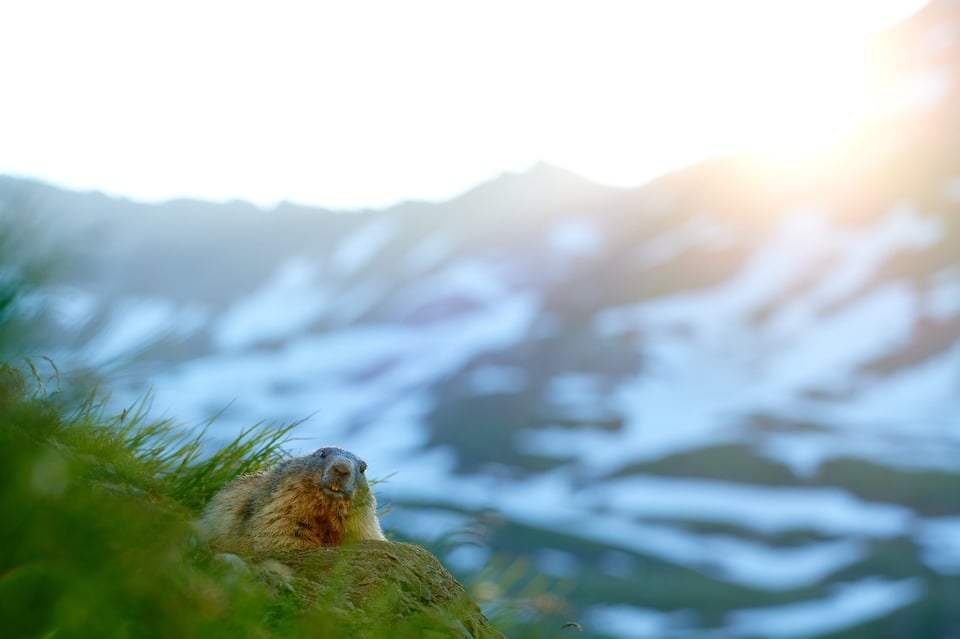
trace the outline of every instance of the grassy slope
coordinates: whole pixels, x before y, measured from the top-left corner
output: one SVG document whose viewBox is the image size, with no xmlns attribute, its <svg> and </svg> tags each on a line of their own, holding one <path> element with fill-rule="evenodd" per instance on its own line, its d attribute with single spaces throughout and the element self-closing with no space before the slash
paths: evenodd
<svg viewBox="0 0 960 639">
<path fill-rule="evenodd" d="M 271 636 L 271 630 L 261 622 L 270 616 L 272 602 L 262 584 L 219 567 L 205 548 L 195 542 L 191 522 L 202 503 L 227 480 L 278 456 L 284 430 L 257 429 L 209 457 L 200 457 L 200 437 L 166 423 L 147 423 L 140 414 L 106 417 L 90 399 L 73 408 L 61 401 L 62 393 L 45 394 L 21 371 L 5 365 L 0 373 L 0 548 L 0 618 L 8 636 L 24 637 Z"/>
<path fill-rule="evenodd" d="M 379 542 L 253 558 L 244 566 L 215 554 L 195 538 L 193 522 L 211 495 L 237 475 L 279 460 L 288 428 L 257 427 L 215 452 L 201 451 L 202 431 L 194 432 L 169 422 L 147 422 L 142 407 L 116 416 L 105 415 L 93 399 L 69 399 L 62 391 L 44 392 L 43 387 L 57 386 L 56 379 L 44 381 L 31 361 L 21 369 L 0 365 L 0 549 L 0 620 L 6 637 L 310 637 L 347 636 L 371 639 L 383 637 L 460 636 L 465 628 L 476 638 L 500 639 L 462 589 L 429 552 L 409 544 Z"/>
</svg>

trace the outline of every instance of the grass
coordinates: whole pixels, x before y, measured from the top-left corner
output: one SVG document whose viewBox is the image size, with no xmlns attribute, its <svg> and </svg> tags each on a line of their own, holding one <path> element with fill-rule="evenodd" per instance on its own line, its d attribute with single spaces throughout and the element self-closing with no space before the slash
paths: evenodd
<svg viewBox="0 0 960 639">
<path fill-rule="evenodd" d="M 193 534 L 192 519 L 209 497 L 233 477 L 284 456 L 281 446 L 290 427 L 251 429 L 217 451 L 204 451 L 204 429 L 189 430 L 168 421 L 148 421 L 145 402 L 117 417 L 107 417 L 93 394 L 74 406 L 66 394 L 40 385 L 35 365 L 0 367 L 0 545 L 0 615 L 7 637 L 275 637 L 264 621 L 272 616 L 270 591 L 255 579 L 223 571 Z"/>
</svg>

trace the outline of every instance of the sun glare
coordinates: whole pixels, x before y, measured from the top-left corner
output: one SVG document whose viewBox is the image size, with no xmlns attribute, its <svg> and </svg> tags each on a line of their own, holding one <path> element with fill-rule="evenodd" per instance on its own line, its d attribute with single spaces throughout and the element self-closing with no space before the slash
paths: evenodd
<svg viewBox="0 0 960 639">
<path fill-rule="evenodd" d="M 744 151 L 789 160 L 808 160 L 821 156 L 856 133 L 871 115 L 870 72 L 867 44 L 871 34 L 918 9 L 921 2 L 868 3 L 856 1 L 810 2 L 732 0 L 724 3 L 679 2 L 654 8 L 638 2 L 634 13 L 611 16 L 603 29 L 590 29 L 597 16 L 570 16 L 566 27 L 581 33 L 577 55 L 589 52 L 589 62 L 565 60 L 569 81 L 584 90 L 558 98 L 543 88 L 532 99 L 536 109 L 567 125 L 549 129 L 538 147 L 550 150 L 550 159 L 601 181 L 632 185 L 667 168 L 677 168 L 711 155 Z"/>
<path fill-rule="evenodd" d="M 740 113 L 743 118 L 743 146 L 750 150 L 784 157 L 806 157 L 827 151 L 856 131 L 869 114 L 869 61 L 866 54 L 866 34 L 827 28 L 820 24 L 787 26 L 764 46 L 762 55 L 756 55 L 751 77 L 746 79 L 742 95 L 744 103 L 756 105 L 742 109 Z"/>
</svg>

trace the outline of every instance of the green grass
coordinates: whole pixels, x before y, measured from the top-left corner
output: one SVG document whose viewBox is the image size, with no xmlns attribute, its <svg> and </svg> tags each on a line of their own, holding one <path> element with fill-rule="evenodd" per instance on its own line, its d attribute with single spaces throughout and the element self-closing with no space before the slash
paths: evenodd
<svg viewBox="0 0 960 639">
<path fill-rule="evenodd" d="M 192 521 L 204 502 L 230 479 L 283 456 L 281 445 L 289 428 L 255 427 L 219 450 L 204 451 L 204 429 L 191 430 L 167 421 L 148 421 L 144 403 L 119 416 L 108 417 L 93 394 L 74 406 L 66 393 L 40 387 L 36 366 L 0 366 L 0 512 L 0 619 L 7 637 L 274 637 L 267 620 L 276 615 L 268 587 L 254 579 L 224 570 L 195 538 Z"/>
</svg>

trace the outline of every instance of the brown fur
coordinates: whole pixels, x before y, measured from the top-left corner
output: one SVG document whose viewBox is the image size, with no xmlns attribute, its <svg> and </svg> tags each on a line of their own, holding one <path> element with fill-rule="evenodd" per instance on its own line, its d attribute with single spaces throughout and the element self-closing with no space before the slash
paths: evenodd
<svg viewBox="0 0 960 639">
<path fill-rule="evenodd" d="M 295 550 L 344 544 L 364 540 L 385 540 L 379 522 L 375 497 L 364 474 L 366 464 L 356 456 L 342 449 L 327 447 L 306 456 L 288 460 L 264 472 L 241 477 L 229 484 L 209 502 L 200 521 L 201 535 L 216 551 L 244 554 Z"/>
</svg>

